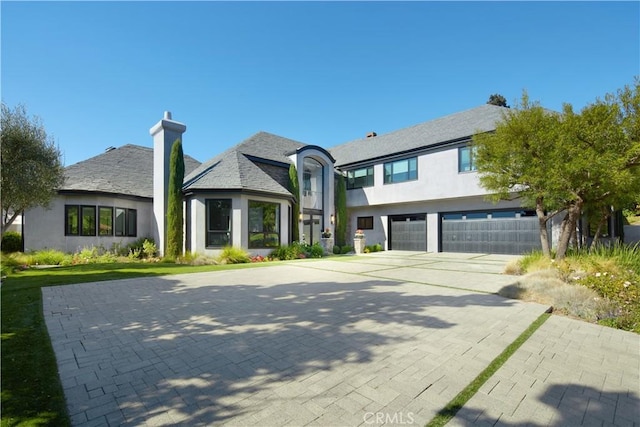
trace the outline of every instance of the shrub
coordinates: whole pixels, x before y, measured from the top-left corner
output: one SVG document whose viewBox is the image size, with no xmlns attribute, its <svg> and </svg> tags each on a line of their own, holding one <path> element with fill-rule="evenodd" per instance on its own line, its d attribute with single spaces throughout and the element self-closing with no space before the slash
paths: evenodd
<svg viewBox="0 0 640 427">
<path fill-rule="evenodd" d="M 343 246 L 342 246 L 341 250 L 341 254 L 347 254 L 353 252 L 354 250 L 353 246 L 347 245 Z"/>
<path fill-rule="evenodd" d="M 2 252 L 5 253 L 20 252 L 22 249 L 22 236 L 20 233 L 12 231 L 6 231 L 3 236 L 0 244 Z"/>
<path fill-rule="evenodd" d="M 118 262 L 118 256 L 112 252 L 107 251 L 105 252 L 94 259 L 96 263 L 114 263 Z"/>
<path fill-rule="evenodd" d="M 533 253 L 524 257 L 520 262 L 521 271 L 528 273 L 523 279 L 532 276 L 532 272 L 540 279 L 542 274 L 553 276 L 554 280 L 561 281 L 567 286 L 575 289 L 571 293 L 559 294 L 555 301 L 549 301 L 556 308 L 561 308 L 566 313 L 605 325 L 640 333 L 640 270 L 637 266 L 640 262 L 638 246 L 615 245 L 611 247 L 600 247 L 592 251 L 571 251 L 562 262 L 553 262 L 538 253 Z M 577 297 L 579 290 L 592 292 L 590 304 L 580 302 L 587 299 Z M 551 296 L 552 292 L 546 291 L 537 293 Z"/>
<path fill-rule="evenodd" d="M 6 276 L 15 270 L 26 267 L 29 264 L 26 262 L 26 257 L 24 254 L 15 252 L 9 255 L 2 252 L 1 261 L 1 276 Z"/>
<path fill-rule="evenodd" d="M 541 251 L 534 251 L 529 254 L 525 255 L 520 261 L 520 265 L 522 272 L 530 272 L 547 269 L 553 265 L 552 260 L 548 259 L 544 255 Z"/>
<path fill-rule="evenodd" d="M 333 254 L 337 255 L 341 254 L 341 248 L 337 245 L 333 247 Z"/>
<path fill-rule="evenodd" d="M 153 241 L 153 239 L 151 238 L 146 237 L 142 237 L 140 238 L 139 238 L 133 242 L 127 245 L 125 254 L 129 254 L 135 251 L 136 253 L 139 248 L 139 253 L 142 254 L 143 247 L 144 243 L 146 240 Z"/>
<path fill-rule="evenodd" d="M 89 248 L 85 247 L 81 250 L 79 254 L 78 254 L 81 259 L 88 263 L 95 258 L 97 258 L 99 254 L 98 253 L 98 248 L 97 248 L 93 246 Z"/>
<path fill-rule="evenodd" d="M 142 257 L 142 248 L 130 248 L 127 256 L 131 261 L 141 259 Z"/>
<path fill-rule="evenodd" d="M 37 265 L 60 265 L 64 260 L 66 256 L 63 252 L 51 249 L 52 250 L 42 250 L 34 253 L 33 255 L 32 262 Z"/>
<path fill-rule="evenodd" d="M 369 245 L 365 246 L 364 251 L 364 253 L 378 252 L 383 251 L 383 248 L 381 244 L 379 243 L 378 243 L 374 245 Z"/>
<path fill-rule="evenodd" d="M 178 264 L 184 264 L 197 266 L 202 265 L 216 265 L 218 262 L 212 257 L 201 254 L 191 252 L 187 251 L 185 254 L 177 257 L 175 262 Z"/>
<path fill-rule="evenodd" d="M 279 259 L 280 260 L 290 260 L 299 259 L 305 252 L 302 245 L 296 242 L 295 242 L 290 245 L 283 245 L 271 252 L 270 257 Z"/>
<path fill-rule="evenodd" d="M 222 264 L 229 264 L 246 263 L 250 262 L 250 257 L 248 253 L 243 249 L 238 247 L 226 246 L 222 251 L 218 258 L 219 262 Z"/>
<path fill-rule="evenodd" d="M 317 242 L 312 245 L 306 247 L 305 253 L 308 257 L 315 258 L 322 258 L 324 255 L 324 250 L 322 246 L 318 243 Z"/>
<path fill-rule="evenodd" d="M 143 253 L 145 257 L 150 258 L 154 257 L 157 253 L 157 248 L 155 243 L 153 239 L 145 239 L 142 245 L 142 253 Z"/>
</svg>

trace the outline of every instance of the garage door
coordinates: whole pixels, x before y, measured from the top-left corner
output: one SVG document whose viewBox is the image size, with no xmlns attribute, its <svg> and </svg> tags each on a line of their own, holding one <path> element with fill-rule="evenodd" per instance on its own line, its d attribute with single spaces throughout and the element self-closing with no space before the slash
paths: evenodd
<svg viewBox="0 0 640 427">
<path fill-rule="evenodd" d="M 390 237 L 389 235 L 390 249 L 393 250 L 427 251 L 426 234 L 426 214 L 415 214 L 413 215 L 399 215 L 390 217 Z"/>
<path fill-rule="evenodd" d="M 441 251 L 446 252 L 461 252 L 507 254 L 522 254 L 540 248 L 540 241 L 538 229 L 538 221 L 534 211 L 490 211 L 488 212 L 458 212 L 441 214 Z"/>
</svg>

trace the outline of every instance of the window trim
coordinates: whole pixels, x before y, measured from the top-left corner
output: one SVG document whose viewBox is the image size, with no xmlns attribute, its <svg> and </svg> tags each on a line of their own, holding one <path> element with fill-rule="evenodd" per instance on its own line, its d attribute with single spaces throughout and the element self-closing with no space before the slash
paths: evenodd
<svg viewBox="0 0 640 427">
<path fill-rule="evenodd" d="M 477 172 L 477 167 L 475 163 L 475 152 L 477 151 L 475 147 L 470 145 L 467 145 L 462 147 L 458 147 L 458 173 L 468 173 Z M 463 151 L 469 151 L 469 170 L 462 170 L 462 155 Z"/>
<path fill-rule="evenodd" d="M 345 171 L 347 174 L 346 184 L 347 190 L 371 187 L 375 185 L 375 175 L 374 166 L 368 166 L 360 168 Z M 365 178 L 366 182 L 365 185 L 355 185 L 356 180 L 355 173 L 363 170 L 365 171 Z M 350 174 L 354 176 L 350 177 Z"/>
<path fill-rule="evenodd" d="M 80 221 L 79 227 L 79 231 L 81 236 L 97 236 L 97 209 L 95 205 L 81 205 L 80 208 L 79 223 Z M 84 225 L 84 216 L 85 218 L 84 209 L 93 209 L 93 229 L 90 234 L 85 232 Z"/>
<path fill-rule="evenodd" d="M 65 236 L 80 236 L 80 229 L 79 225 L 80 221 L 80 205 L 65 205 Z M 70 227 L 69 220 L 69 210 L 74 207 L 76 211 L 76 218 L 75 225 L 76 231 L 75 233 L 68 231 L 70 230 L 69 225 Z"/>
<path fill-rule="evenodd" d="M 276 202 L 256 200 L 248 200 L 248 210 L 249 214 L 247 215 L 248 249 L 276 249 L 280 244 L 282 240 L 281 235 L 281 204 Z M 251 203 L 269 204 L 276 207 L 275 218 L 275 231 L 269 232 L 265 231 L 255 232 L 251 231 L 249 222 L 251 219 L 250 211 L 251 212 Z M 277 234 L 277 241 L 275 246 L 264 245 L 267 234 Z M 252 235 L 263 235 L 262 243 L 263 241 L 263 246 L 252 246 Z M 262 223 L 264 229 L 264 214 L 263 212 Z"/>
<path fill-rule="evenodd" d="M 356 221 L 357 225 L 357 229 L 368 230 L 373 230 L 374 228 L 374 223 L 373 216 L 359 216 Z M 370 221 L 370 225 L 369 227 L 367 223 Z"/>
<path fill-rule="evenodd" d="M 411 157 L 385 162 L 383 165 L 383 180 L 384 184 L 393 184 L 414 181 L 418 180 L 419 176 L 418 171 L 418 156 Z M 395 164 L 398 164 L 402 162 L 407 162 L 407 179 L 394 181 L 393 178 L 394 174 L 393 169 Z M 415 161 L 415 178 L 411 178 L 411 168 L 410 168 L 412 159 Z M 387 166 L 391 166 L 391 171 L 389 175 L 387 173 Z"/>
<path fill-rule="evenodd" d="M 233 247 L 233 199 L 229 198 L 208 198 L 204 199 L 205 209 L 205 248 L 210 249 L 219 249 L 224 247 L 228 245 Z M 214 201 L 224 201 L 229 202 L 229 216 L 228 214 L 229 220 L 228 230 L 210 230 L 209 226 L 210 221 L 209 204 Z M 227 245 L 216 245 L 210 244 L 209 235 L 210 232 L 217 233 L 227 233 L 229 238 Z"/>
<path fill-rule="evenodd" d="M 137 237 L 137 209 L 120 207 L 115 207 L 114 211 L 113 230 L 113 235 L 119 237 Z M 118 211 L 123 211 L 124 215 L 124 224 L 122 224 L 122 229 L 123 229 L 121 233 L 118 232 L 119 225 L 117 220 L 118 218 Z M 134 227 L 131 227 L 132 216 L 133 220 Z"/>
<path fill-rule="evenodd" d="M 97 232 L 99 236 L 114 236 L 114 211 L 113 207 L 107 206 L 98 206 L 97 211 L 98 220 L 97 221 L 97 226 L 98 230 Z M 102 222 L 102 210 L 109 210 L 110 212 L 109 216 L 110 222 L 110 226 L 109 233 L 103 233 L 101 228 Z"/>
</svg>

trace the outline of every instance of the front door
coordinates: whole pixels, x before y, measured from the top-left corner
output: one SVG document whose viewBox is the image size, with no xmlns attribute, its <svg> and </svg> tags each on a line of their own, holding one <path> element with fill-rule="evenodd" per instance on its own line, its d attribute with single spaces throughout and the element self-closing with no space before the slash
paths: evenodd
<svg viewBox="0 0 640 427">
<path fill-rule="evenodd" d="M 303 234 L 302 239 L 305 243 L 312 244 L 320 241 L 322 230 L 322 213 L 303 213 Z"/>
</svg>

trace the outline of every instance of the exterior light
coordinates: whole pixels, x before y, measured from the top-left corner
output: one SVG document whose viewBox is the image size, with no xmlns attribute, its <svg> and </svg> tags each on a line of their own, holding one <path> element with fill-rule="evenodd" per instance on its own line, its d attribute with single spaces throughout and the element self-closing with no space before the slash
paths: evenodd
<svg viewBox="0 0 640 427">
<path fill-rule="evenodd" d="M 299 221 L 303 221 L 303 214 L 301 213 L 299 213 Z"/>
<path fill-rule="evenodd" d="M 335 222 L 335 215 L 333 214 L 331 214 L 330 219 L 330 223 L 333 225 Z"/>
</svg>

